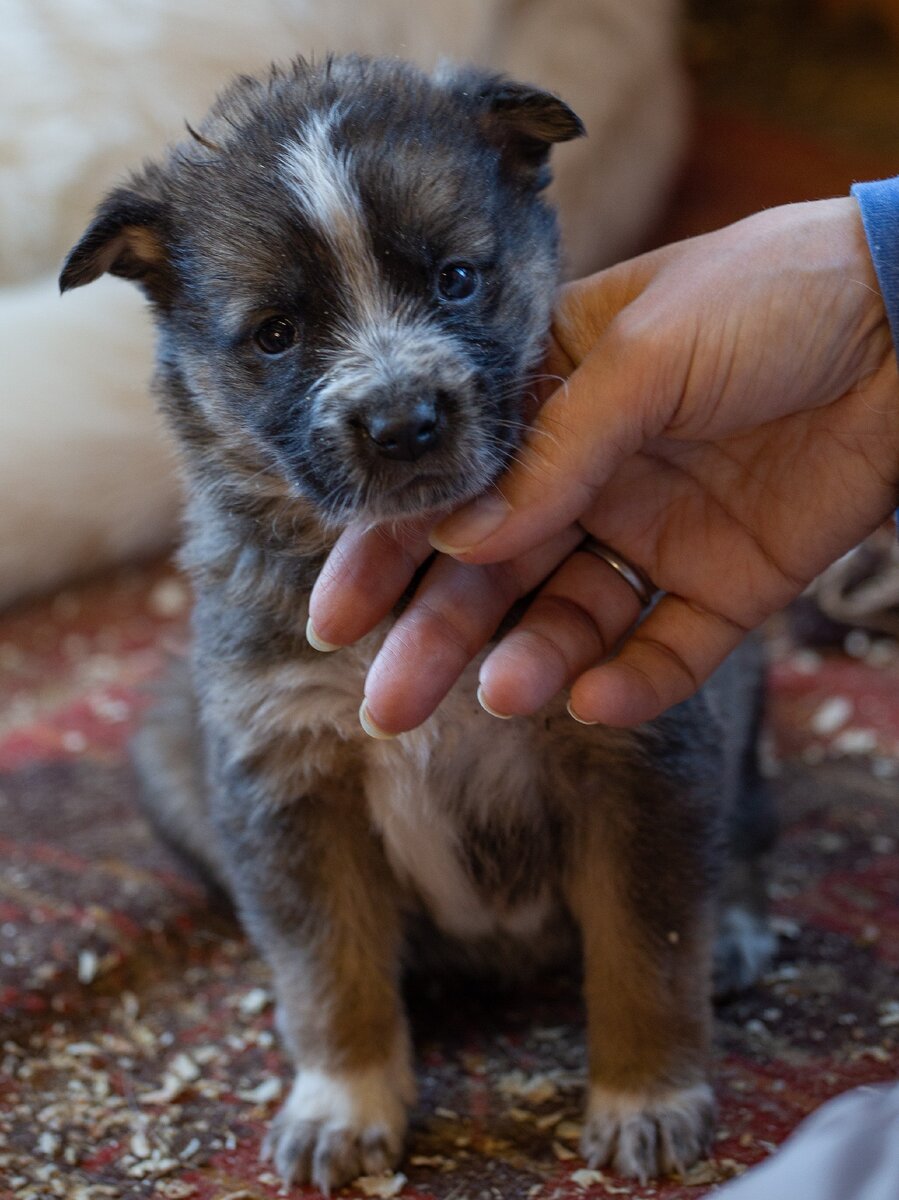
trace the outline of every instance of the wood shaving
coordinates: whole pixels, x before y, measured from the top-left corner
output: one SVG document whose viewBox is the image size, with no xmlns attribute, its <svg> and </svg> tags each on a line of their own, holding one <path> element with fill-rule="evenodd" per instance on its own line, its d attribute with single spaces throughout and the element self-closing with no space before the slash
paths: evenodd
<svg viewBox="0 0 899 1200">
<path fill-rule="evenodd" d="M 375 1197 L 379 1200 L 390 1200 L 401 1192 L 407 1182 L 407 1177 L 399 1172 L 394 1174 L 371 1176 L 363 1176 L 356 1180 L 355 1185 L 366 1197 Z"/>
<path fill-rule="evenodd" d="M 579 1157 L 576 1153 L 555 1139 L 552 1144 L 553 1151 L 557 1159 L 561 1161 L 569 1161 Z"/>
<path fill-rule="evenodd" d="M 271 994 L 266 989 L 260 988 L 253 988 L 237 1001 L 236 1007 L 243 1013 L 247 1015 L 257 1015 L 266 1009 L 272 1002 Z"/>
<path fill-rule="evenodd" d="M 594 1186 L 605 1183 L 605 1177 L 601 1171 L 586 1168 L 582 1168 L 571 1173 L 570 1178 L 577 1186 L 585 1189 Z"/>
<path fill-rule="evenodd" d="M 450 1172 L 457 1169 L 457 1164 L 455 1160 L 439 1154 L 434 1155 L 412 1155 L 409 1160 L 411 1165 L 429 1168 L 435 1168 L 445 1172 Z"/>
<path fill-rule="evenodd" d="M 557 1097 L 559 1089 L 556 1081 L 547 1074 L 538 1074 L 528 1077 L 520 1069 L 503 1075 L 497 1083 L 497 1090 L 506 1097 L 524 1100 L 535 1105 L 539 1105 Z"/>
<path fill-rule="evenodd" d="M 277 1077 L 269 1077 L 261 1082 L 254 1088 L 237 1092 L 238 1097 L 242 1100 L 250 1103 L 264 1105 L 276 1099 L 281 1095 L 283 1088 L 281 1080 Z"/>
<path fill-rule="evenodd" d="M 568 1140 L 575 1141 L 579 1141 L 583 1131 L 583 1126 L 579 1123 L 571 1121 L 562 1121 L 557 1127 L 555 1131 L 556 1136 L 564 1141 Z"/>
<path fill-rule="evenodd" d="M 836 733 L 849 720 L 853 713 L 853 705 L 848 698 L 841 696 L 834 696 L 823 702 L 810 718 L 809 725 L 812 731 L 821 736 L 825 736 Z"/>
</svg>

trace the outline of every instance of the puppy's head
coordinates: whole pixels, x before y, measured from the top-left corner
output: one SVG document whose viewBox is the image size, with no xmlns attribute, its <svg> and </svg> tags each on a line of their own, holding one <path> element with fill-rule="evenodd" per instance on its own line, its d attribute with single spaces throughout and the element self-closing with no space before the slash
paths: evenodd
<svg viewBox="0 0 899 1200">
<path fill-rule="evenodd" d="M 189 472 L 199 486 L 228 483 L 229 503 L 267 493 L 300 505 L 311 504 L 329 522 L 362 516 L 377 520 L 417 514 L 474 496 L 498 474 L 521 435 L 522 393 L 543 346 L 557 274 L 555 218 L 541 199 L 551 144 L 583 133 L 577 117 L 549 93 L 469 70 L 428 77 L 404 63 L 348 57 L 313 65 L 300 61 L 262 81 L 242 77 L 224 93 L 193 137 L 109 196 L 63 267 L 62 290 L 89 282 L 106 271 L 138 281 L 153 304 L 159 329 L 159 377 L 165 406 L 184 444 Z"/>
</svg>

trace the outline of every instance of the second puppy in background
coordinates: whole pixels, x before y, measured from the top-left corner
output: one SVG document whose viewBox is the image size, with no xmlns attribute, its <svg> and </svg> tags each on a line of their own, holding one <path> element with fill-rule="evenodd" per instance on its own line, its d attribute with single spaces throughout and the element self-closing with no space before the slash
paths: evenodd
<svg viewBox="0 0 899 1200">
<path fill-rule="evenodd" d="M 189 495 L 185 561 L 197 594 L 191 679 L 147 727 L 138 749 L 151 814 L 167 838 L 227 888 L 274 973 L 280 1031 L 298 1073 L 268 1143 L 282 1177 L 328 1188 L 398 1161 L 415 1082 L 399 982 L 405 964 L 431 961 L 518 974 L 561 962 L 580 940 L 585 965 L 590 1083 L 583 1141 L 585 1158 L 637 1177 L 686 1167 L 702 1154 L 711 1137 L 713 1102 L 707 1075 L 716 894 L 727 824 L 738 810 L 747 826 L 762 796 L 751 751 L 758 701 L 754 675 L 723 676 L 702 695 L 635 733 L 580 726 L 557 704 L 533 719 L 496 723 L 474 701 L 476 663 L 424 727 L 392 741 L 372 741 L 358 727 L 357 709 L 378 634 L 337 655 L 322 656 L 303 639 L 309 593 L 329 547 L 346 521 L 415 518 L 475 496 L 499 475 L 524 433 L 529 382 L 542 354 L 559 267 L 555 217 L 543 198 L 551 146 L 582 134 L 580 121 L 562 101 L 543 91 L 476 70 L 447 69 L 432 77 L 400 62 L 347 57 L 238 81 L 222 97 L 194 136 L 110 195 L 64 267 L 63 288 L 84 284 L 107 271 L 137 280 L 152 302 L 159 330 L 158 391 L 180 447 Z M 731 923 L 726 955 L 740 959 L 741 946 Z"/>
</svg>

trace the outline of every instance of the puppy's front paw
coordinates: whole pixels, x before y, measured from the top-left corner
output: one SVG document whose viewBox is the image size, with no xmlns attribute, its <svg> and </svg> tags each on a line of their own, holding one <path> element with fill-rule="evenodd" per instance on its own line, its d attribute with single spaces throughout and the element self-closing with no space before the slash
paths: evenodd
<svg viewBox="0 0 899 1200">
<path fill-rule="evenodd" d="M 592 1169 L 608 1164 L 621 1175 L 638 1179 L 644 1184 L 649 1177 L 674 1171 L 683 1172 L 708 1149 L 713 1129 L 714 1101 L 711 1088 L 705 1083 L 655 1094 L 625 1093 L 595 1085 L 591 1089 L 587 1116 L 581 1142 L 581 1152 Z"/>
<path fill-rule="evenodd" d="M 385 1066 L 337 1073 L 313 1069 L 299 1071 L 288 1099 L 276 1117 L 263 1148 L 263 1158 L 272 1159 L 285 1184 L 310 1182 L 326 1194 L 363 1174 L 377 1173 L 395 1166 L 401 1154 L 407 1119 L 407 1106 L 413 1098 L 414 1088 L 410 1073 Z"/>
</svg>

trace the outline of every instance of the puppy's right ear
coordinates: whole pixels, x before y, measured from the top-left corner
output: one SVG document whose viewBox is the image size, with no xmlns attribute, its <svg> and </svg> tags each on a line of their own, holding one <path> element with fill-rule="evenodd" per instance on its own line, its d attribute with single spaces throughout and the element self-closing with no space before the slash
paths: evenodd
<svg viewBox="0 0 899 1200">
<path fill-rule="evenodd" d="M 163 305 L 174 284 L 169 255 L 170 235 L 167 207 L 163 200 L 128 187 L 122 187 L 113 191 L 100 206 L 92 222 L 68 256 L 60 274 L 59 283 L 62 292 L 84 285 L 107 273 L 134 280 L 152 301 Z"/>
</svg>

